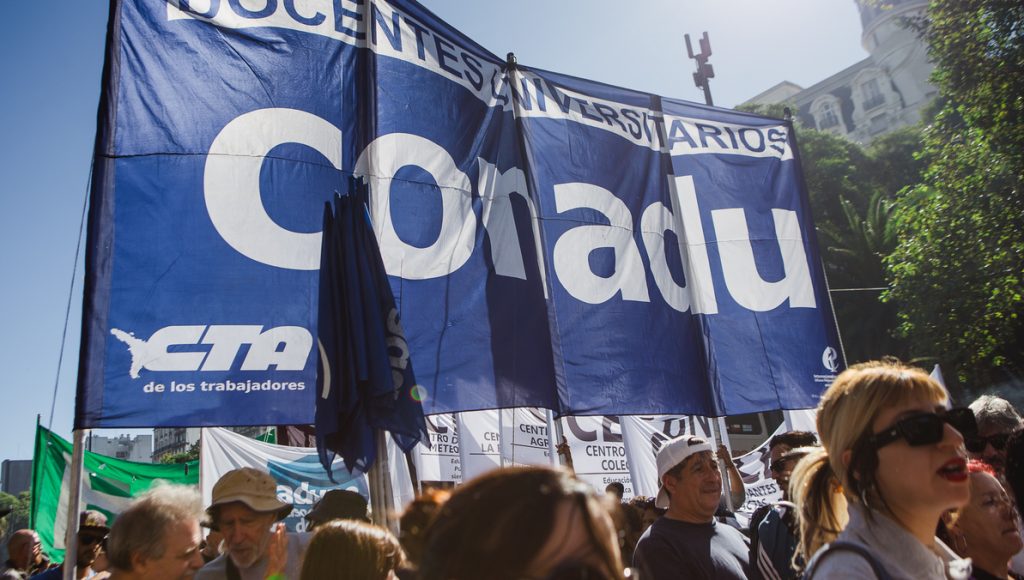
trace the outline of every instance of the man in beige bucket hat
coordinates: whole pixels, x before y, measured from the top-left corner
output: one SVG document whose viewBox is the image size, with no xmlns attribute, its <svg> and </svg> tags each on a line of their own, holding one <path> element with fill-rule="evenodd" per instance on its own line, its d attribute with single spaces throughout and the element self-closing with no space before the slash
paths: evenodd
<svg viewBox="0 0 1024 580">
<path fill-rule="evenodd" d="M 277 499 L 277 483 L 268 473 L 249 467 L 232 470 L 227 473 L 214 485 L 211 504 L 207 509 L 211 527 L 220 531 L 223 536 L 223 553 L 203 567 L 196 576 L 196 580 L 262 580 L 270 567 L 279 568 L 281 559 L 287 555 L 282 572 L 286 578 L 297 579 L 301 568 L 302 554 L 308 541 L 308 534 L 285 533 L 283 524 L 277 524 L 291 513 L 292 506 Z"/>
</svg>

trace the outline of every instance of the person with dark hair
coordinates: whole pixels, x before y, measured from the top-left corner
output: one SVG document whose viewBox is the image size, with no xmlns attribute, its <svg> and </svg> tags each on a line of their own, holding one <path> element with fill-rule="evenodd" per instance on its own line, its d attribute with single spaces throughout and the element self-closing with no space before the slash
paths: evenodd
<svg viewBox="0 0 1024 580">
<path fill-rule="evenodd" d="M 1001 475 L 1006 463 L 1006 445 L 1010 434 L 1022 426 L 1022 418 L 1015 408 L 1005 399 L 990 395 L 982 395 L 968 406 L 975 415 L 978 428 L 977 434 L 964 440 L 970 458 L 982 460 L 993 467 L 997 475 Z"/>
<path fill-rule="evenodd" d="M 107 524 L 107 517 L 100 512 L 93 510 L 87 510 L 80 513 L 75 564 L 75 577 L 80 580 L 86 578 L 94 580 L 100 580 L 110 577 L 106 572 L 93 570 L 93 565 L 101 549 L 101 545 L 106 539 L 110 530 Z M 59 580 L 63 578 L 64 564 L 31 577 L 36 580 Z"/>
<path fill-rule="evenodd" d="M 172 485 L 158 485 L 134 500 L 128 508 L 119 514 L 110 531 L 107 541 L 107 555 L 112 571 L 111 580 L 186 580 L 192 578 L 203 564 L 199 551 L 201 503 L 199 493 L 192 487 Z"/>
<path fill-rule="evenodd" d="M 769 453 L 771 462 L 778 461 L 783 454 L 795 448 L 817 446 L 818 442 L 817 436 L 813 432 L 805 431 L 789 431 L 773 436 L 769 442 Z"/>
<path fill-rule="evenodd" d="M 215 559 L 221 555 L 221 546 L 223 542 L 223 535 L 215 527 L 211 527 L 212 524 L 204 523 L 203 525 L 209 529 L 206 536 L 201 543 L 201 555 L 204 561 L 204 565 Z"/>
<path fill-rule="evenodd" d="M 666 510 L 655 506 L 655 498 L 644 496 L 634 496 L 629 503 L 641 511 L 641 533 L 647 530 L 659 517 L 663 516 Z"/>
<path fill-rule="evenodd" d="M 420 580 L 455 580 L 545 578 L 591 578 L 601 580 L 622 580 L 623 568 L 611 518 L 592 488 L 577 480 L 564 470 L 533 466 L 497 469 L 484 474 L 457 488 L 428 527 L 426 545 L 420 567 Z"/>
<path fill-rule="evenodd" d="M 789 431 L 773 436 L 769 441 L 769 472 L 782 493 L 782 501 L 788 501 L 788 479 L 796 460 L 785 462 L 781 460 L 784 455 L 794 449 L 813 446 L 817 446 L 817 438 L 814 433 L 805 431 Z M 749 525 L 752 541 L 755 537 L 758 525 L 772 508 L 772 505 L 766 505 L 755 510 L 750 519 Z M 783 465 L 789 467 L 788 471 L 782 469 Z"/>
<path fill-rule="evenodd" d="M 654 522 L 639 540 L 634 553 L 633 562 L 645 580 L 675 579 L 684 574 L 686 578 L 726 579 L 747 579 L 749 572 L 749 546 L 745 537 L 731 526 L 719 524 L 715 517 L 722 493 L 722 479 L 717 458 L 710 443 L 699 437 L 684 436 L 666 442 L 658 452 L 657 464 L 661 487 L 656 499 L 656 507 L 668 508 L 666 514 Z"/>
<path fill-rule="evenodd" d="M 645 530 L 643 526 L 643 510 L 631 503 L 620 503 L 611 506 L 610 514 L 615 525 L 620 553 L 624 562 L 631 562 L 637 542 Z"/>
<path fill-rule="evenodd" d="M 203 567 L 195 577 L 199 580 L 261 580 L 273 572 L 280 571 L 288 578 L 297 577 L 301 568 L 302 553 L 310 535 L 284 532 L 284 524 L 278 523 L 290 514 L 293 507 L 277 498 L 277 484 L 269 474 L 254 468 L 245 467 L 229 471 L 217 481 L 212 492 L 212 503 L 206 510 L 214 526 L 223 536 L 223 553 Z"/>
<path fill-rule="evenodd" d="M 405 556 L 397 539 L 387 529 L 354 519 L 335 519 L 319 525 L 306 551 L 299 580 L 387 580 L 394 577 L 393 572 L 405 563 Z"/>
<path fill-rule="evenodd" d="M 782 500 L 757 509 L 751 519 L 750 536 L 750 559 L 756 571 L 755 578 L 763 578 L 768 580 L 798 578 L 802 562 L 798 566 L 794 564 L 793 560 L 797 545 L 799 531 L 794 506 L 789 500 L 789 478 L 797 463 L 810 452 L 814 451 L 814 447 L 797 447 L 782 454 L 771 464 L 771 471 L 782 491 Z"/>
<path fill-rule="evenodd" d="M 451 494 L 445 490 L 436 489 L 426 491 L 415 499 L 408 505 L 400 518 L 400 542 L 407 558 L 407 565 L 417 569 L 423 554 L 426 537 L 426 531 L 429 525 Z"/>
<path fill-rule="evenodd" d="M 967 464 L 963 449 L 964 437 L 975 434 L 974 416 L 969 409 L 946 409 L 947 394 L 944 388 L 922 370 L 886 360 L 855 365 L 842 372 L 821 397 L 816 422 L 823 447 L 814 450 L 797 464 L 790 481 L 800 520 L 799 555 L 808 563 L 805 578 L 882 578 L 882 570 L 892 578 L 930 578 L 965 577 L 970 566 L 934 536 L 937 524 L 944 511 L 964 505 L 969 499 Z"/>
<path fill-rule="evenodd" d="M 336 519 L 348 519 L 366 522 L 370 522 L 367 499 L 359 493 L 351 490 L 336 489 L 327 491 L 305 517 L 308 523 L 308 531 L 312 531 L 321 524 Z"/>
<path fill-rule="evenodd" d="M 972 579 L 985 580 L 1020 578 L 1010 572 L 1008 564 L 1010 558 L 1024 547 L 1024 541 L 1019 530 L 1017 514 L 1013 502 L 996 477 L 992 467 L 978 460 L 972 460 L 968 463 L 970 495 L 970 502 L 945 516 L 939 534 L 959 555 L 972 560 Z"/>
<path fill-rule="evenodd" d="M 608 484 L 605 488 L 605 494 L 613 498 L 617 501 L 621 502 L 624 496 L 625 490 L 623 483 L 618 481 L 615 481 Z"/>
</svg>

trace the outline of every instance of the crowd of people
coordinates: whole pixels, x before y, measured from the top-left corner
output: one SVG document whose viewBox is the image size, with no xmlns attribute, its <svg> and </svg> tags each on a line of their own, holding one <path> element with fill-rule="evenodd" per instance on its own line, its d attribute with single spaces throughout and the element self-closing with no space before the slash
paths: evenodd
<svg viewBox="0 0 1024 580">
<path fill-rule="evenodd" d="M 768 580 L 796 578 L 1020 578 L 1015 571 L 1024 571 L 1024 542 L 1015 500 L 1024 492 L 1024 439 L 1020 414 L 1004 399 L 985 395 L 966 408 L 951 408 L 945 389 L 921 370 L 887 361 L 858 364 L 843 372 L 822 396 L 817 415 L 817 434 L 793 431 L 775 436 L 769 443 L 769 471 L 782 491 L 782 500 L 757 509 L 743 529 L 723 508 L 723 470 L 731 480 L 735 467 L 727 456 L 702 437 L 684 436 L 664 443 L 656 456 L 660 488 L 655 498 L 637 497 L 623 503 L 623 486 L 612 484 L 601 494 L 575 478 L 570 470 L 541 467 L 516 467 L 491 471 L 451 491 L 432 490 L 413 501 L 402 514 L 399 536 L 371 523 L 366 498 L 349 490 L 331 490 L 309 511 L 309 533 L 287 532 L 282 521 L 293 509 L 277 497 L 275 480 L 265 472 L 247 467 L 228 472 L 214 485 L 211 504 L 202 508 L 199 494 L 189 486 L 157 485 L 136 500 L 110 524 L 99 511 L 82 512 L 77 533 L 77 578 L 234 580 L 333 579 L 373 580 L 584 579 L 764 578 Z M 48 567 L 35 531 L 22 529 L 7 539 L 9 558 L 0 580 L 61 578 L 62 569 Z"/>
</svg>

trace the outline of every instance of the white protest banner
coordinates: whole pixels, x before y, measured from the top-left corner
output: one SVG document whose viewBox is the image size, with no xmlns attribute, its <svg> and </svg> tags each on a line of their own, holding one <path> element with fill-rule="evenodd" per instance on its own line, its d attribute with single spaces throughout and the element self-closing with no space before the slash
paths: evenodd
<svg viewBox="0 0 1024 580">
<path fill-rule="evenodd" d="M 656 461 L 657 453 L 666 441 L 684 435 L 702 437 L 712 441 L 711 419 L 703 417 L 672 415 L 660 415 L 656 416 L 624 416 L 620 417 L 628 464 L 635 495 L 656 497 L 659 487 Z"/>
<path fill-rule="evenodd" d="M 546 410 L 520 407 L 500 410 L 501 445 L 502 466 L 531 465 L 552 465 L 549 444 L 549 437 Z"/>
<path fill-rule="evenodd" d="M 500 414 L 498 410 L 488 410 L 457 413 L 455 417 L 460 440 L 459 452 L 461 461 L 463 481 L 467 481 L 490 470 L 503 466 L 501 454 L 500 433 Z"/>
<path fill-rule="evenodd" d="M 316 502 L 328 491 L 334 489 L 346 489 L 355 491 L 369 499 L 368 485 L 364 475 L 353 475 L 346 469 L 340 456 L 336 458 L 332 466 L 335 482 L 331 481 L 321 464 L 316 449 L 282 446 L 260 442 L 223 428 L 203 428 L 201 436 L 200 471 L 200 487 L 204 505 L 211 504 L 214 484 L 227 472 L 240 467 L 252 467 L 269 473 L 277 482 L 277 496 L 279 500 L 293 505 L 294 509 L 284 521 L 290 531 L 306 532 L 305 516 Z"/>
<path fill-rule="evenodd" d="M 385 432 L 386 447 L 388 456 L 388 461 L 391 468 L 389 476 L 391 480 L 393 502 L 397 511 L 401 512 L 417 496 L 417 490 L 414 488 L 406 456 L 397 445 L 389 432 Z M 422 447 L 422 443 L 417 446 Z"/>
<path fill-rule="evenodd" d="M 789 430 L 794 431 L 805 431 L 817 434 L 816 413 L 816 409 L 811 409 L 784 411 L 785 424 L 789 426 Z"/>
<path fill-rule="evenodd" d="M 759 507 L 780 501 L 782 496 L 781 491 L 770 473 L 769 438 L 759 447 L 734 459 L 743 480 L 746 494 L 746 498 L 744 504 L 736 509 L 737 519 L 744 525 Z M 774 434 L 784 433 L 786 429 L 783 423 Z"/>
<path fill-rule="evenodd" d="M 612 416 L 588 416 L 576 417 L 570 416 L 561 418 L 563 425 L 563 435 L 568 442 L 577 478 L 588 483 L 601 493 L 612 482 L 621 482 L 625 488 L 624 499 L 630 499 L 634 494 L 619 418 Z"/>
<path fill-rule="evenodd" d="M 462 481 L 462 477 L 460 453 L 460 440 L 455 418 L 452 413 L 426 415 L 427 430 L 430 441 L 430 449 L 421 443 L 413 451 L 414 458 L 418 477 L 421 482 L 445 482 L 458 483 Z"/>
</svg>

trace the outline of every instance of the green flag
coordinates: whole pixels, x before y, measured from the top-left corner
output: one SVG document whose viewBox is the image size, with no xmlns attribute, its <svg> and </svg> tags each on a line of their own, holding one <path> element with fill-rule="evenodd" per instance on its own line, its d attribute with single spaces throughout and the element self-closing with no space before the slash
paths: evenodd
<svg viewBox="0 0 1024 580">
<path fill-rule="evenodd" d="M 272 444 L 277 444 L 276 430 L 277 431 L 276 427 L 271 426 L 267 428 L 265 432 L 255 437 L 254 439 L 261 442 Z"/>
<path fill-rule="evenodd" d="M 183 464 L 153 464 L 132 462 L 85 451 L 80 510 L 93 509 L 106 513 L 111 523 L 130 502 L 132 497 L 150 488 L 157 479 L 172 483 L 198 485 L 199 476 L 198 460 Z M 30 525 L 39 534 L 43 549 L 54 562 L 63 561 L 65 532 L 67 528 L 70 487 L 72 444 L 38 425 L 34 454 Z"/>
</svg>

